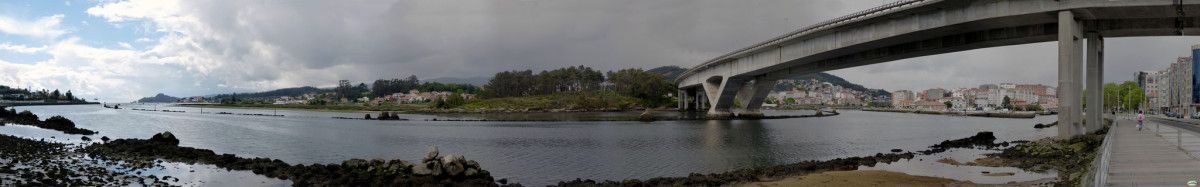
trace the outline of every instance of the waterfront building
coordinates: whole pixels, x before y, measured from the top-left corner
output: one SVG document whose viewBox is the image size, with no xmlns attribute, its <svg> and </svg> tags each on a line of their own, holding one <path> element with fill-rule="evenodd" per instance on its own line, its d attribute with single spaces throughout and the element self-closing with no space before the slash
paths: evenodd
<svg viewBox="0 0 1200 187">
<path fill-rule="evenodd" d="M 915 96 L 913 92 L 908 90 L 899 90 L 892 92 L 892 106 L 896 108 L 908 108 L 912 106 L 915 99 Z"/>
<path fill-rule="evenodd" d="M 932 88 L 934 89 L 929 89 L 922 92 L 922 100 L 931 101 L 936 101 L 940 99 L 945 97 L 945 96 L 948 92 L 947 90 L 940 88 Z"/>
</svg>

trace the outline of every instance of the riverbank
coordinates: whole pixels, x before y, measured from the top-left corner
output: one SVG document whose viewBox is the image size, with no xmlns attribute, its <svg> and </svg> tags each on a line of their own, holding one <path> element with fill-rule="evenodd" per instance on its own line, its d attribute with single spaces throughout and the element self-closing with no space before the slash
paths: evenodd
<svg viewBox="0 0 1200 187">
<path fill-rule="evenodd" d="M 906 186 L 990 186 L 943 178 L 934 177 L 909 175 L 904 173 L 885 171 L 875 171 L 856 170 L 852 171 L 834 171 L 817 173 L 813 174 L 789 177 L 779 180 L 747 183 L 736 185 L 740 187 L 760 187 L 793 186 L 876 186 L 886 184 L 902 184 Z"/>
<path fill-rule="evenodd" d="M 993 112 L 971 111 L 934 111 L 918 110 L 900 109 L 878 108 L 863 108 L 862 111 L 881 112 L 906 113 L 937 115 L 963 116 L 976 117 L 1007 118 L 1023 118 L 1027 119 L 1036 117 L 1040 113 L 1036 112 Z"/>
<path fill-rule="evenodd" d="M 97 102 L 55 102 L 33 101 L 0 101 L 0 106 L 7 106 L 11 107 L 16 106 L 40 106 L 61 105 L 88 105 L 101 104 Z"/>
<path fill-rule="evenodd" d="M 931 155 L 945 152 L 950 149 L 959 148 L 970 148 L 991 149 L 1009 146 L 1010 142 L 996 142 L 996 138 L 992 132 L 980 132 L 973 136 L 952 140 L 946 140 L 940 143 L 930 146 L 925 150 L 905 152 L 899 149 L 893 149 L 891 153 L 877 153 L 872 156 L 840 158 L 823 161 L 805 161 L 797 163 L 764 167 L 743 169 L 720 173 L 703 174 L 693 173 L 683 177 L 660 177 L 643 180 L 633 179 L 621 181 L 601 181 L 580 179 L 559 182 L 557 186 L 571 187 L 596 186 L 718 186 L 744 184 L 753 184 L 757 182 L 782 180 L 788 178 L 825 172 L 857 170 L 861 166 L 872 166 L 912 159 L 918 155 Z"/>
<path fill-rule="evenodd" d="M 418 162 L 411 162 L 404 160 L 373 160 L 353 159 L 344 161 L 340 164 L 291 165 L 277 159 L 261 158 L 242 158 L 232 154 L 217 154 L 210 150 L 178 146 L 179 140 L 169 132 L 163 132 L 155 135 L 149 139 L 118 139 L 103 143 L 90 145 L 80 150 L 90 156 L 129 163 L 137 167 L 151 167 L 155 165 L 155 160 L 165 160 L 175 162 L 211 164 L 221 168 L 233 170 L 247 170 L 264 176 L 292 181 L 295 186 L 418 186 L 427 185 L 472 186 L 498 186 L 507 185 L 506 181 L 495 182 L 488 171 L 481 169 L 477 162 L 453 155 L 441 155 L 435 147 L 428 152 L 427 156 Z"/>
<path fill-rule="evenodd" d="M 313 111 L 332 112 L 370 112 L 389 111 L 410 112 L 428 108 L 428 105 L 424 104 L 383 105 L 381 106 L 347 105 L 318 105 L 296 104 L 281 105 L 267 104 L 178 104 L 178 106 L 200 108 L 221 108 L 244 109 L 270 109 L 293 110 Z"/>
<path fill-rule="evenodd" d="M 143 186 L 156 186 L 167 185 L 167 181 L 173 177 L 163 176 L 147 176 L 133 175 L 129 173 L 113 171 L 109 169 L 117 166 L 90 159 L 81 154 L 74 152 L 78 147 L 67 144 L 28 139 L 6 135 L 0 135 L 0 162 L 0 182 L 0 186 L 128 186 L 134 184 L 139 184 Z"/>
</svg>

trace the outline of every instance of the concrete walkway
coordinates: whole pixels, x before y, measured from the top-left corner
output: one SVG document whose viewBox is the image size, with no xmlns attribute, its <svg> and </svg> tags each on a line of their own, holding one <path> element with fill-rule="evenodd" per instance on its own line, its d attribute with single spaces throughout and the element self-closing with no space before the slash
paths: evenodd
<svg viewBox="0 0 1200 187">
<path fill-rule="evenodd" d="M 1148 117 L 1144 131 L 1137 131 L 1136 122 L 1125 118 L 1118 120 L 1119 125 L 1116 126 L 1109 164 L 1107 186 L 1186 186 L 1187 181 L 1196 180 L 1200 181 L 1200 160 L 1196 158 L 1200 153 L 1200 138 L 1195 132 L 1187 130 L 1180 131 L 1176 127 L 1161 123 L 1180 123 L 1184 125 L 1191 125 L 1172 121 L 1152 120 Z"/>
</svg>

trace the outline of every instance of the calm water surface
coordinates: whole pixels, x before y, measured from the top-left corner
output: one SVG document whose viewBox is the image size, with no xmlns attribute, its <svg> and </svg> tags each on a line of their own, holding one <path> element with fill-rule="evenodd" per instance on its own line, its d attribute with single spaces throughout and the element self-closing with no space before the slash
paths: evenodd
<svg viewBox="0 0 1200 187">
<path fill-rule="evenodd" d="M 331 117 L 362 117 L 363 113 L 317 112 L 308 111 L 204 108 L 204 115 L 196 108 L 160 106 L 156 109 L 183 110 L 187 113 L 175 113 L 106 109 L 96 105 L 76 106 L 38 106 L 16 107 L 20 110 L 29 110 L 42 117 L 61 115 L 75 121 L 79 127 L 100 131 L 93 138 L 104 136 L 112 138 L 147 138 L 156 133 L 169 130 L 181 139 L 181 146 L 200 148 L 247 157 L 267 157 L 280 159 L 293 164 L 336 163 L 352 158 L 416 160 L 423 157 L 430 146 L 437 146 L 443 154 L 463 155 L 479 162 L 496 177 L 529 185 L 544 185 L 577 178 L 619 180 L 718 172 L 744 168 L 785 164 L 808 160 L 822 160 L 887 152 L 891 149 L 920 150 L 944 140 L 968 137 L 980 131 L 992 131 L 1002 140 L 1028 140 L 1055 135 L 1055 128 L 1036 130 L 1032 124 L 1054 122 L 1054 116 L 1040 116 L 1034 119 L 1004 119 L 851 111 L 841 111 L 842 115 L 831 117 L 744 121 L 586 122 L 454 122 L 421 120 L 442 117 L 425 115 L 401 115 L 415 121 L 377 121 L 332 119 Z M 47 132 L 8 126 L 0 128 L 0 133 L 37 137 L 48 136 Z M 217 115 L 216 112 L 280 114 L 286 117 Z M 811 115 L 811 111 L 768 111 L 767 115 Z M 935 170 L 925 167 L 895 167 L 887 170 Z M 61 139 L 78 139 L 78 136 L 56 135 Z M 125 106 L 131 108 L 154 108 L 150 106 Z M 472 118 L 468 116 L 451 116 L 455 118 Z"/>
</svg>

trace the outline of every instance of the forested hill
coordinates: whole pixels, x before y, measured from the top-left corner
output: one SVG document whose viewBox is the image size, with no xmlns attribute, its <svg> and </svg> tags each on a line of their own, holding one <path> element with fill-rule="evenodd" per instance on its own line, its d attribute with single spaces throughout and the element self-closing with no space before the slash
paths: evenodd
<svg viewBox="0 0 1200 187">
<path fill-rule="evenodd" d="M 137 102 L 142 103 L 166 103 L 175 102 L 180 99 L 178 98 L 166 95 L 162 93 L 160 93 L 155 96 L 151 97 L 147 97 L 137 100 Z"/>
<path fill-rule="evenodd" d="M 819 81 L 826 82 L 846 88 L 858 91 L 872 93 L 875 95 L 891 95 L 888 92 L 881 90 L 867 88 L 861 85 L 850 82 L 838 76 L 822 72 L 819 73 L 793 76 L 788 78 L 794 80 L 806 80 L 815 79 Z M 669 80 L 673 80 L 687 70 L 687 69 L 677 66 L 664 66 L 662 67 L 654 68 L 647 71 L 662 75 Z"/>
<path fill-rule="evenodd" d="M 675 82 L 673 80 L 678 77 L 684 73 L 687 69 L 677 66 L 662 66 L 664 67 L 660 67 L 647 70 L 649 72 L 659 74 L 661 75 L 668 80 L 672 80 L 671 82 Z"/>
</svg>

